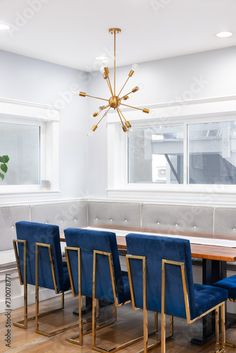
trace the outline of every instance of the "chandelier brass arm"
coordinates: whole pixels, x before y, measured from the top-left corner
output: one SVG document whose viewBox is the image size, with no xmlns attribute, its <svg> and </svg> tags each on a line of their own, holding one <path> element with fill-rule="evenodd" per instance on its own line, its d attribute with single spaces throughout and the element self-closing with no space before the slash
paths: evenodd
<svg viewBox="0 0 236 353">
<path fill-rule="evenodd" d="M 134 109 L 139 110 L 145 113 L 150 113 L 150 110 L 148 108 L 144 108 L 136 107 L 131 105 L 123 104 L 125 103 L 120 103 L 120 105 Z"/>
<path fill-rule="evenodd" d="M 134 74 L 134 70 L 130 70 L 128 74 L 128 76 L 125 82 L 121 88 L 118 95 L 119 97 L 121 93 L 125 87 L 129 80 L 133 75 Z"/>
<path fill-rule="evenodd" d="M 126 119 L 122 112 L 118 107 L 117 109 L 118 113 L 121 115 L 127 128 L 131 128 L 132 127 L 130 122 Z"/>
<path fill-rule="evenodd" d="M 111 108 L 110 106 L 109 108 L 103 115 L 97 123 L 98 124 L 93 125 L 92 127 L 92 131 L 95 132 L 98 127 L 98 126 L 108 113 Z"/>
<path fill-rule="evenodd" d="M 103 110 L 107 109 L 110 105 L 109 104 L 105 106 L 100 106 L 99 108 L 99 112 L 95 112 L 93 113 L 93 117 L 97 117 Z"/>
<path fill-rule="evenodd" d="M 104 72 L 103 76 L 107 83 L 109 89 L 112 96 L 114 95 L 113 92 L 113 91 L 109 75 L 109 68 L 107 67 L 104 68 Z"/>
<path fill-rule="evenodd" d="M 139 87 L 137 86 L 135 86 L 131 91 L 127 93 L 122 97 L 119 99 L 121 100 L 125 99 L 126 101 L 128 99 L 130 94 L 135 93 L 139 90 Z"/>
<path fill-rule="evenodd" d="M 135 93 L 140 89 L 137 85 L 130 91 L 122 96 L 121 94 L 132 76 L 134 75 L 134 70 L 132 69 L 129 71 L 128 76 L 125 81 L 118 94 L 116 93 L 117 89 L 117 57 L 116 53 L 117 49 L 116 46 L 116 42 L 117 34 L 121 32 L 121 29 L 117 28 L 110 28 L 109 31 L 114 37 L 114 70 L 113 87 L 111 82 L 109 68 L 104 66 L 103 73 L 103 77 L 107 84 L 109 91 L 111 95 L 109 99 L 104 98 L 91 95 L 85 92 L 79 92 L 79 96 L 92 98 L 104 101 L 109 103 L 103 106 L 99 106 L 99 111 L 93 113 L 94 118 L 98 117 L 102 111 L 106 110 L 99 120 L 96 124 L 92 126 L 92 131 L 97 131 L 98 126 L 107 115 L 111 108 L 112 108 L 117 112 L 123 131 L 127 132 L 131 125 L 129 121 L 125 117 L 121 109 L 122 106 L 134 109 L 139 110 L 145 113 L 149 113 L 149 108 L 143 108 L 137 107 L 130 105 L 122 103 L 129 99 L 131 94 Z"/>
</svg>

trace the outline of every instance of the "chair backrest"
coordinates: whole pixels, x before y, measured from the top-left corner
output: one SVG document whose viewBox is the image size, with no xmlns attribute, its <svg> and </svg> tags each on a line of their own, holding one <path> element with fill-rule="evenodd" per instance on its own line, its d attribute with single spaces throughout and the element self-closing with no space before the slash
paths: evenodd
<svg viewBox="0 0 236 353">
<path fill-rule="evenodd" d="M 16 228 L 17 240 L 26 240 L 27 256 L 27 283 L 35 286 L 35 269 L 36 247 L 36 242 L 51 245 L 52 253 L 52 257 L 54 265 L 57 290 L 62 291 L 64 282 L 62 257 L 60 245 L 59 227 L 55 225 L 44 224 L 40 223 L 22 221 L 16 223 Z M 55 289 L 54 286 L 48 248 L 43 248 L 39 247 L 39 286 L 50 289 Z M 18 243 L 18 249 L 21 276 L 24 281 L 24 249 L 22 243 Z"/>
<path fill-rule="evenodd" d="M 138 234 L 129 234 L 126 236 L 127 246 L 127 254 L 146 257 L 147 299 L 147 309 L 154 311 L 161 312 L 161 294 L 162 272 L 162 259 L 170 260 L 184 263 L 185 269 L 188 293 L 189 297 L 190 311 L 194 309 L 194 294 L 192 270 L 191 252 L 189 240 L 185 240 L 167 237 Z M 184 300 L 182 280 L 180 267 L 170 265 L 166 265 L 166 301 L 165 312 L 170 315 L 186 318 L 185 304 Z M 142 261 L 130 259 L 130 266 L 134 291 L 135 305 L 139 308 L 143 307 Z"/>
<path fill-rule="evenodd" d="M 123 291 L 123 283 L 118 251 L 117 247 L 116 236 L 114 233 L 104 231 L 100 231 L 72 228 L 67 228 L 65 232 L 66 243 L 68 247 L 79 247 L 81 256 L 81 271 L 82 295 L 92 297 L 93 262 L 93 254 L 94 250 L 105 252 L 112 254 L 115 282 L 118 299 L 122 301 Z M 96 263 L 96 299 L 105 300 L 112 303 L 114 302 L 109 265 L 108 261 L 108 257 L 98 255 Z M 72 271 L 72 276 L 75 292 L 78 293 L 78 254 L 74 251 L 69 251 L 68 253 Z"/>
</svg>

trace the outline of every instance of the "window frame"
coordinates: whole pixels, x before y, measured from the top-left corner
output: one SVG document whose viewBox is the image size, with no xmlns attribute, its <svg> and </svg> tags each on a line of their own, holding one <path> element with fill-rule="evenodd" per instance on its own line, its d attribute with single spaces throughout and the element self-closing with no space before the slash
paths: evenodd
<svg viewBox="0 0 236 353">
<path fill-rule="evenodd" d="M 59 131 L 59 126 L 60 118 L 59 111 L 54 109 L 50 106 L 16 100 L 0 98 L 0 122 L 14 124 L 31 125 L 40 127 L 40 183 L 32 185 L 28 184 L 24 185 L 21 184 L 17 185 L 2 185 L 0 182 L 0 195 L 8 194 L 29 193 L 34 193 L 57 192 L 59 191 Z"/>
<path fill-rule="evenodd" d="M 159 122 L 160 125 L 174 125 L 183 124 L 184 128 L 184 184 L 160 184 L 150 183 L 146 184 L 136 183 L 128 183 L 128 143 L 127 134 L 124 134 L 119 127 L 119 121 L 114 113 L 110 113 L 107 122 L 107 148 L 108 152 L 107 157 L 108 162 L 107 164 L 108 176 L 107 193 L 108 197 L 122 197 L 120 198 L 130 197 L 134 199 L 146 198 L 151 199 L 156 199 L 157 195 L 168 195 L 169 200 L 173 199 L 182 201 L 187 200 L 191 203 L 191 195 L 208 195 L 205 199 L 210 202 L 209 194 L 216 195 L 226 194 L 235 197 L 236 191 L 236 185 L 210 184 L 186 184 L 188 177 L 189 156 L 188 145 L 188 124 L 210 123 L 214 122 L 231 121 L 236 121 L 236 96 L 222 97 L 183 101 L 179 102 L 172 102 L 165 104 L 158 104 L 148 105 L 151 110 L 150 117 L 144 117 L 142 113 L 138 113 L 128 109 L 124 112 L 127 119 L 134 122 Z M 181 196 L 176 198 L 177 193 Z M 199 198 L 195 198 L 195 203 Z"/>
</svg>

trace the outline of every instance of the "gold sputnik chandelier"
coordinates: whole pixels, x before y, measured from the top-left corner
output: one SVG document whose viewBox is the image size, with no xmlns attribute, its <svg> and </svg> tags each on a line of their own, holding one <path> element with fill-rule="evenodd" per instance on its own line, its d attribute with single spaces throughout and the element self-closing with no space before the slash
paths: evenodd
<svg viewBox="0 0 236 353">
<path fill-rule="evenodd" d="M 117 112 L 123 131 L 127 132 L 131 126 L 130 122 L 126 119 L 121 109 L 123 107 L 135 109 L 140 110 L 145 113 L 149 113 L 149 109 L 145 108 L 136 107 L 125 103 L 130 97 L 130 95 L 138 91 L 140 87 L 135 86 L 131 91 L 125 94 L 122 93 L 125 87 L 129 80 L 134 74 L 134 70 L 130 70 L 127 78 L 122 86 L 118 92 L 117 89 L 117 82 L 116 73 L 117 69 L 116 60 L 116 38 L 117 34 L 121 32 L 121 29 L 117 28 L 110 28 L 109 31 L 114 37 L 114 70 L 113 87 L 111 81 L 109 74 L 109 68 L 104 66 L 103 73 L 103 77 L 106 82 L 111 96 L 107 99 L 101 97 L 93 96 L 84 92 L 80 92 L 78 96 L 84 97 L 88 97 L 103 101 L 104 105 L 100 106 L 98 111 L 93 114 L 93 118 L 99 118 L 96 124 L 92 125 L 92 131 L 95 132 L 101 122 L 106 116 L 111 109 L 113 109 Z"/>
</svg>

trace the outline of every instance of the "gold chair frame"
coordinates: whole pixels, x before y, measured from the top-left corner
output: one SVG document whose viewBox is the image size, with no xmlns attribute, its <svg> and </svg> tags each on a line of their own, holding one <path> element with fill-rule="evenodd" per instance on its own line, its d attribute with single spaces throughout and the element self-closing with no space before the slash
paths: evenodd
<svg viewBox="0 0 236 353">
<path fill-rule="evenodd" d="M 144 348 L 137 353 L 145 352 L 146 353 L 155 347 L 160 345 L 161 341 L 160 340 L 148 346 L 148 339 L 154 334 L 158 334 L 158 312 L 154 312 L 154 325 L 155 327 L 154 332 L 148 333 L 148 321 L 147 298 L 147 275 L 146 256 L 126 255 L 126 261 L 128 273 L 129 283 L 131 295 L 131 299 L 132 309 L 135 311 L 140 309 L 136 307 L 135 300 L 133 284 L 131 268 L 130 263 L 131 260 L 137 260 L 142 262 L 142 269 L 143 291 L 143 332 Z M 168 339 L 172 338 L 174 334 L 174 321 L 173 316 L 170 316 L 170 335 L 166 338 Z"/>
<path fill-rule="evenodd" d="M 234 349 L 236 348 L 236 343 L 231 342 L 227 340 L 227 336 L 226 338 L 226 346 Z M 228 301 L 231 302 L 236 303 L 236 300 L 231 298 L 229 298 Z"/>
<path fill-rule="evenodd" d="M 108 261 L 111 281 L 113 295 L 114 301 L 113 307 L 114 311 L 114 315 L 117 316 L 117 308 L 118 308 L 130 302 L 130 300 L 124 303 L 120 304 L 118 303 L 117 290 L 116 292 L 115 278 L 113 261 L 112 254 L 109 252 L 94 250 L 93 255 L 93 274 L 92 295 L 93 293 L 92 302 L 92 349 L 102 353 L 108 353 L 106 352 L 114 353 L 135 343 L 143 339 L 143 337 L 138 337 L 129 341 L 109 349 L 107 349 L 97 345 L 96 341 L 97 335 L 96 336 L 97 331 L 96 312 L 97 299 L 96 298 L 96 282 L 97 262 L 97 256 L 103 256 L 107 257 Z"/>
<path fill-rule="evenodd" d="M 28 317 L 28 295 L 27 272 L 27 240 L 13 240 L 13 246 L 15 254 L 18 274 L 19 278 L 20 284 L 24 286 L 24 319 L 13 323 L 13 325 L 19 328 L 26 329 L 28 328 L 28 322 L 35 320 L 36 322 L 36 332 L 45 336 L 50 337 L 65 331 L 66 329 L 77 326 L 79 323 L 72 323 L 51 331 L 44 331 L 39 329 L 39 318 L 41 318 L 64 309 L 64 292 L 62 292 L 62 304 L 60 308 L 54 309 L 43 313 L 39 313 L 39 289 L 38 282 L 39 254 L 39 247 L 47 247 L 50 261 L 51 265 L 51 271 L 54 285 L 55 293 L 59 294 L 56 282 L 55 270 L 52 255 L 52 250 L 50 244 L 40 243 L 36 243 L 36 259 L 35 257 L 36 265 L 36 270 L 35 277 L 36 281 L 35 288 L 35 294 L 36 312 L 34 316 Z M 23 250 L 24 254 L 23 265 L 24 281 L 21 274 L 19 256 L 17 245 L 19 244 L 23 244 Z"/>
<path fill-rule="evenodd" d="M 162 302 L 161 311 L 161 353 L 166 353 L 166 316 L 165 311 L 166 289 L 166 265 L 170 265 L 175 266 L 180 268 L 182 281 L 184 300 L 185 304 L 186 316 L 187 324 L 192 324 L 215 310 L 215 326 L 216 342 L 216 346 L 215 353 L 224 353 L 225 351 L 226 340 L 225 331 L 225 302 L 220 303 L 199 316 L 191 320 L 188 291 L 187 288 L 187 282 L 186 277 L 185 266 L 184 262 L 180 262 L 163 259 L 162 262 L 162 298 L 161 304 Z M 220 335 L 220 326 L 221 328 L 221 338 Z M 221 312 L 221 320 L 220 317 L 220 310 Z"/>
<path fill-rule="evenodd" d="M 84 330 L 84 322 L 82 318 L 82 287 L 81 266 L 81 249 L 78 247 L 66 247 L 65 250 L 66 259 L 67 263 L 71 287 L 73 296 L 75 297 L 76 296 L 73 278 L 72 274 L 71 261 L 70 263 L 69 253 L 75 251 L 73 252 L 77 252 L 78 260 L 78 307 L 79 335 L 74 336 L 66 340 L 69 342 L 78 345 L 82 346 L 83 344 L 83 336 L 88 334 L 92 332 L 91 327 Z M 115 322 L 116 320 L 116 316 L 115 314 L 115 318 L 104 322 L 104 323 L 99 324 L 98 330 L 99 329 L 101 329 L 105 327 L 109 326 Z"/>
</svg>

